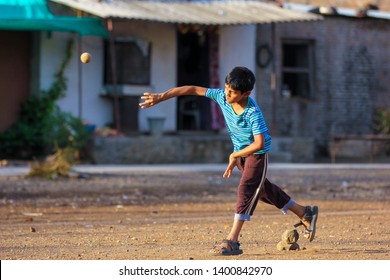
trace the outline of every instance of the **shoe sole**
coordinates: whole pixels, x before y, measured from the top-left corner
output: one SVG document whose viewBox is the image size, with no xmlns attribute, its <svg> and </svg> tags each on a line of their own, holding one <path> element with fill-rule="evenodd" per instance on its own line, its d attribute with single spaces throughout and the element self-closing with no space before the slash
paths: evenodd
<svg viewBox="0 0 390 280">
<path fill-rule="evenodd" d="M 227 251 L 224 253 L 222 252 L 216 253 L 212 251 L 209 251 L 210 254 L 214 256 L 230 256 L 239 255 L 243 254 L 243 250 L 239 249 L 240 250 Z"/>
<path fill-rule="evenodd" d="M 311 225 L 307 228 L 310 232 L 310 234 L 309 241 L 312 242 L 314 240 L 316 232 L 316 224 L 318 216 L 318 206 L 313 206 L 312 211 L 312 218 Z"/>
</svg>

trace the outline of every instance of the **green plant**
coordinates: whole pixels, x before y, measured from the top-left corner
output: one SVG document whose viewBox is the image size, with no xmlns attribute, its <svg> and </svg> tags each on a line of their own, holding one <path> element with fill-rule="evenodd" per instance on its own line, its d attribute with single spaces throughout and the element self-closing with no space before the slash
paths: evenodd
<svg viewBox="0 0 390 280">
<path fill-rule="evenodd" d="M 31 167 L 31 169 L 27 176 L 32 177 L 36 177 L 50 179 L 55 179 L 60 176 L 63 177 L 67 177 L 72 167 L 76 162 L 78 157 L 78 153 L 74 148 L 67 147 L 63 149 L 57 148 L 55 153 L 53 155 L 46 158 L 45 161 L 34 161 Z"/>
<path fill-rule="evenodd" d="M 77 150 L 84 148 L 88 143 L 89 137 L 90 135 L 86 127 L 80 118 L 74 117 L 72 114 L 60 111 L 57 106 L 51 117 L 52 118 L 51 122 L 52 124 L 51 129 L 47 130 L 45 137 L 47 142 L 53 144 L 59 148 L 71 148 Z"/>
<path fill-rule="evenodd" d="M 376 133 L 390 134 L 390 109 L 378 108 L 380 109 L 377 109 L 375 114 L 374 129 Z"/>
<path fill-rule="evenodd" d="M 71 59 L 74 40 L 70 39 L 67 45 L 65 57 L 60 66 L 59 70 L 55 75 L 55 79 L 52 85 L 48 90 L 44 91 L 38 96 L 29 96 L 21 106 L 20 116 L 17 122 L 4 132 L 0 134 L 0 157 L 9 158 L 30 159 L 46 155 L 54 152 L 58 147 L 62 148 L 69 147 L 75 149 L 81 149 L 87 142 L 89 137 L 87 132 L 80 119 L 72 116 L 71 114 L 62 112 L 56 104 L 57 100 L 64 96 L 67 88 L 67 81 L 64 72 Z"/>
</svg>

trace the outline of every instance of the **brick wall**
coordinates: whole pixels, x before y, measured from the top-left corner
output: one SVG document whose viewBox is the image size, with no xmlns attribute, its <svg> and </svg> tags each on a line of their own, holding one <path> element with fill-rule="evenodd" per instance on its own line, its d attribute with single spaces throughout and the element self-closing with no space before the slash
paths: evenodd
<svg viewBox="0 0 390 280">
<path fill-rule="evenodd" d="M 371 133 L 374 110 L 379 107 L 390 108 L 390 21 L 367 18 L 362 19 L 342 17 L 326 17 L 324 21 L 275 24 L 275 32 L 274 67 L 277 78 L 277 88 L 274 98 L 270 86 L 272 63 L 264 68 L 256 68 L 258 100 L 274 136 L 305 137 L 313 137 L 315 141 L 317 154 L 325 153 L 328 149 L 329 138 L 333 132 L 344 133 Z M 286 38 L 315 40 L 315 88 L 313 96 L 310 100 L 305 101 L 294 98 L 284 99 L 280 96 L 281 82 L 281 40 Z M 272 28 L 270 24 L 258 26 L 257 45 L 268 44 L 272 47 Z"/>
</svg>

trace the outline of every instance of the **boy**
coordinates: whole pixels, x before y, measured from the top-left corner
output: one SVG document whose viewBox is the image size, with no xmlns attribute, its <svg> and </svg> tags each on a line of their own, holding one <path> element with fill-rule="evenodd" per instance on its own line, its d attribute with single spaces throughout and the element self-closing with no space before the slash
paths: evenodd
<svg viewBox="0 0 390 280">
<path fill-rule="evenodd" d="M 168 99 L 179 96 L 188 95 L 204 96 L 213 99 L 221 108 L 225 119 L 227 130 L 233 143 L 234 151 L 230 154 L 228 165 L 223 175 L 224 179 L 229 177 L 236 166 L 242 174 L 237 193 L 236 211 L 231 231 L 221 244 L 214 246 L 209 253 L 215 255 L 238 255 L 243 253 L 238 240 L 239 235 L 245 221 L 249 221 L 259 200 L 278 207 L 285 215 L 289 209 L 300 218 L 300 223 L 296 225 L 303 225 L 305 229 L 304 233 L 311 243 L 314 238 L 316 231 L 316 223 L 318 212 L 318 207 L 302 206 L 297 203 L 279 187 L 266 180 L 266 174 L 268 162 L 268 153 L 270 149 L 271 139 L 261 111 L 256 102 L 249 96 L 255 84 L 255 76 L 250 70 L 244 67 L 234 67 L 226 77 L 225 82 L 225 89 L 214 89 L 195 86 L 185 86 L 173 88 L 160 94 L 146 93 L 141 97 L 144 101 L 138 105 L 142 108 L 148 108 Z"/>
</svg>

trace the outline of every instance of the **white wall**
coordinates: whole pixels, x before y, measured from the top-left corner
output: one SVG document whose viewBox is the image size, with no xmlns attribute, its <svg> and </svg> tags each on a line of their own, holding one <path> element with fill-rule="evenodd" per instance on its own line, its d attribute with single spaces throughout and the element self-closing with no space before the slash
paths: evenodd
<svg viewBox="0 0 390 280">
<path fill-rule="evenodd" d="M 82 113 L 83 119 L 100 127 L 105 126 L 108 124 L 113 123 L 113 110 L 112 103 L 100 96 L 102 92 L 103 85 L 104 61 L 104 54 L 103 39 L 99 37 L 89 36 L 83 38 L 80 51 L 78 51 L 76 57 L 77 61 L 76 65 L 81 65 L 82 73 L 81 71 L 82 85 Z M 80 64 L 79 55 L 84 52 L 89 52 L 92 56 L 92 61 L 87 64 Z M 73 85 L 76 93 L 76 85 Z M 77 81 L 77 90 L 79 86 Z"/>
<path fill-rule="evenodd" d="M 148 33 L 140 32 L 139 37 L 146 36 L 153 40 L 152 71 L 152 90 L 155 92 L 161 92 L 177 85 L 177 53 L 176 30 L 174 25 L 150 24 L 138 30 L 148 30 Z M 223 82 L 227 73 L 235 66 L 246 66 L 255 72 L 256 66 L 255 56 L 256 32 L 256 25 L 241 25 L 239 26 L 231 26 L 221 27 L 220 38 L 220 80 Z M 161 116 L 166 117 L 164 129 L 170 131 L 176 131 L 176 98 L 162 103 L 155 107 L 144 110 L 140 110 L 140 129 L 143 131 L 148 130 L 147 122 L 147 118 L 153 116 Z M 251 95 L 256 96 L 255 88 Z"/>
<path fill-rule="evenodd" d="M 174 24 L 163 24 L 141 21 L 118 21 L 115 25 L 115 36 L 134 36 L 146 41 L 151 42 L 152 49 L 151 66 L 151 82 L 150 86 L 126 86 L 126 94 L 140 97 L 145 91 L 156 92 L 162 92 L 168 89 L 176 86 L 177 66 L 176 55 L 176 30 Z M 142 132 L 149 131 L 148 123 L 147 121 L 148 117 L 165 117 L 166 119 L 164 126 L 165 131 L 176 131 L 176 98 L 162 103 L 155 107 L 144 109 L 139 108 L 138 115 L 139 130 Z"/>
<path fill-rule="evenodd" d="M 82 38 L 82 47 L 81 52 L 89 52 L 92 56 L 92 61 L 88 64 L 81 64 L 81 73 L 79 70 L 80 57 L 79 48 L 79 37 L 73 34 L 62 32 L 42 32 L 40 61 L 41 65 L 40 71 L 40 87 L 45 90 L 49 89 L 53 82 L 55 73 L 57 73 L 61 64 L 65 57 L 65 53 L 68 39 L 73 37 L 75 40 L 73 51 L 73 55 L 69 64 L 65 71 L 65 75 L 67 79 L 67 89 L 66 96 L 57 102 L 63 111 L 72 113 L 74 116 L 81 117 L 84 121 L 95 124 L 99 127 L 104 126 L 108 123 L 112 122 L 113 117 L 111 103 L 98 95 L 102 92 L 103 79 L 103 40 L 99 37 L 90 36 Z M 80 89 L 79 81 L 82 81 Z M 79 115 L 81 105 L 81 116 Z M 81 94 L 81 104 L 79 100 Z"/>
<path fill-rule="evenodd" d="M 173 24 L 161 24 L 145 22 L 131 23 L 127 22 L 118 27 L 118 35 L 130 35 L 137 36 L 152 43 L 152 55 L 151 86 L 131 93 L 132 95 L 141 96 L 143 91 L 162 92 L 177 85 L 177 62 L 176 29 Z M 103 69 L 104 57 L 103 38 L 89 36 L 82 39 L 82 50 L 91 53 L 92 61 L 88 64 L 81 64 L 82 92 L 82 119 L 101 127 L 113 122 L 113 107 L 111 102 L 99 96 L 103 91 Z M 47 89 L 52 85 L 54 74 L 58 71 L 60 63 L 64 60 L 67 38 L 75 36 L 76 42 L 72 59 L 70 64 L 66 70 L 66 76 L 68 80 L 68 89 L 65 98 L 61 99 L 58 103 L 62 110 L 69 112 L 79 117 L 79 80 L 80 76 L 79 69 L 79 56 L 78 41 L 79 37 L 68 33 L 52 32 L 50 36 L 46 32 L 42 32 L 41 43 L 41 89 Z M 229 26 L 221 27 L 220 38 L 220 80 L 223 82 L 227 73 L 235 66 L 245 66 L 253 70 L 255 69 L 255 45 L 256 25 L 242 25 L 240 26 Z M 155 107 L 139 110 L 138 114 L 140 131 L 144 132 L 149 130 L 147 121 L 148 117 L 166 117 L 164 131 L 176 131 L 176 98 L 162 103 Z M 252 95 L 257 94 L 253 91 Z"/>
<path fill-rule="evenodd" d="M 152 52 L 151 63 L 152 67 L 151 72 L 151 91 L 157 93 L 165 91 L 177 85 L 177 67 L 176 32 L 175 26 L 170 24 L 160 24 L 143 22 L 145 23 L 140 23 L 134 28 L 127 31 L 132 34 L 152 43 Z M 171 99 L 151 108 L 143 109 L 139 109 L 139 129 L 144 132 L 149 130 L 147 121 L 148 117 L 165 117 L 164 130 L 167 131 L 176 131 L 176 109 L 177 99 Z"/>
<path fill-rule="evenodd" d="M 222 26 L 220 29 L 220 79 L 221 83 L 224 82 L 227 73 L 235 66 L 244 66 L 252 70 L 256 76 L 256 61 L 255 57 L 256 51 L 256 25 L 240 25 L 238 26 Z M 250 95 L 256 96 L 255 88 Z"/>
</svg>

